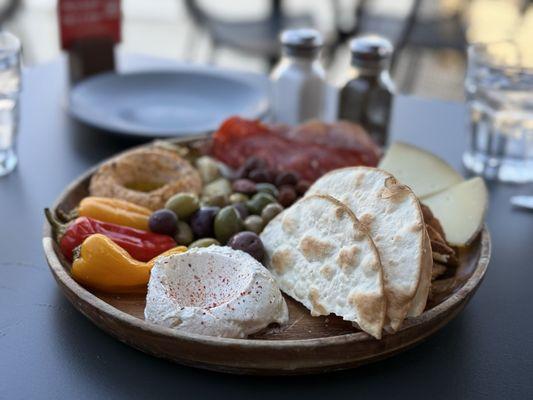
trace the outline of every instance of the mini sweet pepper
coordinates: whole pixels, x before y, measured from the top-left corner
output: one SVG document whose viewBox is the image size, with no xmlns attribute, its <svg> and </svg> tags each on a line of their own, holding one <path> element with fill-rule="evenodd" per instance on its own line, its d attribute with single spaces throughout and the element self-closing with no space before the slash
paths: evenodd
<svg viewBox="0 0 533 400">
<path fill-rule="evenodd" d="M 185 252 L 187 248 L 183 246 L 175 247 L 167 251 L 147 262 L 141 262 L 132 258 L 127 251 L 123 249 L 103 234 L 93 234 L 83 241 L 75 255 L 71 271 L 72 276 L 78 283 L 95 290 L 113 293 L 133 293 L 145 291 L 150 276 L 150 272 L 157 258 Z"/>
<path fill-rule="evenodd" d="M 152 212 L 150 209 L 135 204 L 121 199 L 90 196 L 82 199 L 77 208 L 71 213 L 66 215 L 71 219 L 81 216 L 89 217 L 97 220 L 149 231 L 148 220 Z"/>
<path fill-rule="evenodd" d="M 73 250 L 80 245 L 88 237 L 93 234 L 100 233 L 108 237 L 125 250 L 135 259 L 141 261 L 148 261 L 173 247 L 176 247 L 176 241 L 170 236 L 149 232 L 142 230 L 106 222 L 99 221 L 89 217 L 79 217 L 67 224 L 61 224 L 47 207 L 44 211 L 45 215 L 51 226 L 55 239 L 58 243 L 64 256 L 71 262 L 73 255 Z"/>
</svg>

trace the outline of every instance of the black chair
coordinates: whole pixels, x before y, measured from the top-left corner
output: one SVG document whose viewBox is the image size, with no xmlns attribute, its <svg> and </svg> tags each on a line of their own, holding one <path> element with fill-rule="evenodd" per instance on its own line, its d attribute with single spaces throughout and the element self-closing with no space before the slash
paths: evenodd
<svg viewBox="0 0 533 400">
<path fill-rule="evenodd" d="M 311 15 L 285 16 L 282 9 L 281 0 L 273 0 L 270 14 L 265 18 L 256 20 L 240 21 L 224 21 L 211 15 L 200 7 L 196 0 L 185 0 L 186 9 L 195 23 L 209 34 L 214 49 L 213 56 L 214 58 L 216 50 L 222 47 L 228 47 L 249 55 L 265 58 L 271 68 L 277 61 L 280 54 L 279 34 L 283 29 L 299 27 L 313 27 L 313 20 Z"/>
<path fill-rule="evenodd" d="M 338 32 L 339 41 L 345 40 L 356 35 L 367 33 L 378 33 L 390 39 L 395 48 L 391 68 L 393 72 L 403 51 L 407 48 L 448 49 L 458 50 L 464 53 L 466 46 L 465 32 L 462 22 L 460 13 L 445 17 L 438 16 L 420 19 L 420 9 L 424 4 L 423 0 L 413 0 L 405 16 L 400 18 L 391 16 L 373 15 L 368 11 L 369 5 L 369 0 L 360 0 L 355 9 L 356 24 L 349 31 L 342 31 Z M 407 73 L 401 85 L 403 90 L 409 92 L 413 88 L 421 57 L 421 51 L 414 51 L 408 59 L 409 65 L 406 69 Z"/>
<path fill-rule="evenodd" d="M 21 5 L 21 1 L 19 0 L 9 0 L 6 2 L 4 2 L 0 8 L 0 27 L 6 22 L 12 19 L 19 10 L 19 9 Z"/>
</svg>

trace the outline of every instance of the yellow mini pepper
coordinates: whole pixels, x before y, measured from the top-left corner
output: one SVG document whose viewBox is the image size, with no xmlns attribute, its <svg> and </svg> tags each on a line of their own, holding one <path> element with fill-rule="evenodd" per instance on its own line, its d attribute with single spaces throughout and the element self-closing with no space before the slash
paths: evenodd
<svg viewBox="0 0 533 400">
<path fill-rule="evenodd" d="M 101 234 L 93 234 L 83 241 L 80 247 L 79 256 L 73 261 L 71 272 L 74 279 L 79 283 L 92 289 L 104 292 L 119 293 L 132 293 L 145 291 L 150 275 L 150 271 L 158 257 L 186 252 L 187 248 L 183 246 L 175 247 L 167 251 L 147 262 L 141 262 L 132 258 L 127 251 L 123 249 L 107 237 Z"/>
<path fill-rule="evenodd" d="M 92 218 L 97 220 L 144 230 L 148 230 L 148 220 L 152 210 L 121 199 L 110 198 L 90 196 L 83 199 L 80 203 L 77 209 L 77 216 L 83 216 Z"/>
</svg>

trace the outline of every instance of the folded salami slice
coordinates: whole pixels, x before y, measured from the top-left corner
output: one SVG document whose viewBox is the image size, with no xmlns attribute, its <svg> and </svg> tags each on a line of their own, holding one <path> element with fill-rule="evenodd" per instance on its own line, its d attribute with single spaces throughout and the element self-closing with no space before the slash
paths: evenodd
<svg viewBox="0 0 533 400">
<path fill-rule="evenodd" d="M 271 169 L 297 172 L 301 178 L 313 181 L 328 171 L 345 166 L 361 165 L 376 166 L 378 161 L 380 153 L 379 149 L 372 141 L 366 132 L 358 125 L 347 122 L 340 122 L 333 124 L 327 124 L 317 121 L 313 121 L 294 128 L 267 125 L 260 122 L 234 117 L 225 121 L 213 136 L 212 152 L 215 157 L 226 164 L 236 168 L 242 165 L 247 158 L 254 156 L 263 159 Z"/>
</svg>

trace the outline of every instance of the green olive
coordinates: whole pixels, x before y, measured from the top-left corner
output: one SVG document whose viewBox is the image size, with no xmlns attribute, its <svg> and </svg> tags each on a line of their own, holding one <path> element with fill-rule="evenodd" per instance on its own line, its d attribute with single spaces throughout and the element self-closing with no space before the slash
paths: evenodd
<svg viewBox="0 0 533 400">
<path fill-rule="evenodd" d="M 248 201 L 249 199 L 250 198 L 246 195 L 242 193 L 232 193 L 229 198 L 229 202 L 232 204 L 240 203 L 244 203 Z"/>
<path fill-rule="evenodd" d="M 217 162 L 219 170 L 220 173 L 222 177 L 232 180 L 233 179 L 235 179 L 235 172 L 232 168 L 225 164 L 221 162 Z"/>
<path fill-rule="evenodd" d="M 223 207 L 227 205 L 228 203 L 228 197 L 225 195 L 217 195 L 213 196 L 207 197 L 202 197 L 201 204 L 202 202 L 202 206 L 210 206 Z"/>
<path fill-rule="evenodd" d="M 214 222 L 214 227 L 215 237 L 222 243 L 226 243 L 230 237 L 239 232 L 243 230 L 243 222 L 241 218 L 239 213 L 235 207 L 231 206 L 227 206 L 220 210 L 216 216 Z"/>
<path fill-rule="evenodd" d="M 198 158 L 196 162 L 196 166 L 199 172 L 203 182 L 205 184 L 212 182 L 221 176 L 218 162 L 212 158 L 208 156 L 203 156 Z"/>
<path fill-rule="evenodd" d="M 178 245 L 188 246 L 194 240 L 194 236 L 192 230 L 188 224 L 186 222 L 182 221 L 178 221 L 177 226 L 177 232 L 174 237 Z"/>
<path fill-rule="evenodd" d="M 228 179 L 223 178 L 219 178 L 204 186 L 202 196 L 207 198 L 217 196 L 227 196 L 229 197 L 232 193 L 232 189 L 231 184 Z"/>
<path fill-rule="evenodd" d="M 256 215 L 251 215 L 246 218 L 244 222 L 244 226 L 245 230 L 253 232 L 257 234 L 259 234 L 262 230 L 264 226 L 264 222 L 262 218 L 260 216 Z"/>
<path fill-rule="evenodd" d="M 198 198 L 195 194 L 191 193 L 179 193 L 169 198 L 164 207 L 174 212 L 179 219 L 187 219 L 195 212 L 199 209 L 199 202 Z"/>
<path fill-rule="evenodd" d="M 275 185 L 274 185 L 270 183 L 258 183 L 257 182 L 256 187 L 257 192 L 263 192 L 271 194 L 273 197 L 277 197 L 279 193 L 279 192 Z"/>
<path fill-rule="evenodd" d="M 254 195 L 246 204 L 246 205 L 252 215 L 253 214 L 260 215 L 264 207 L 268 204 L 275 202 L 276 200 L 270 193 L 261 192 Z"/>
<path fill-rule="evenodd" d="M 271 220 L 282 211 L 283 211 L 283 207 L 278 203 L 271 203 L 266 205 L 263 209 L 261 213 L 261 216 L 265 222 L 266 223 L 267 223 Z"/>
<path fill-rule="evenodd" d="M 212 245 L 220 245 L 220 242 L 213 238 L 203 238 L 195 241 L 188 246 L 189 248 L 193 248 L 208 247 Z"/>
</svg>

